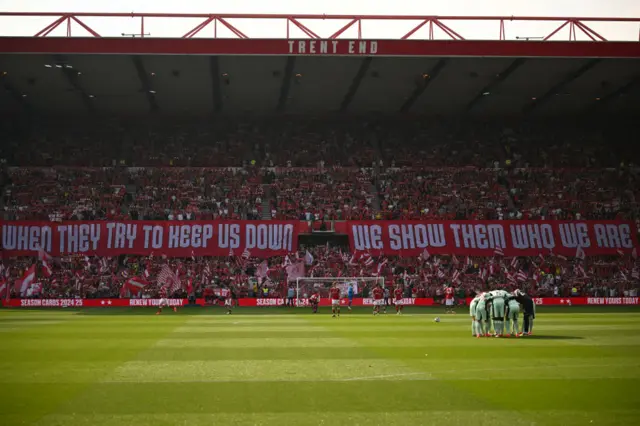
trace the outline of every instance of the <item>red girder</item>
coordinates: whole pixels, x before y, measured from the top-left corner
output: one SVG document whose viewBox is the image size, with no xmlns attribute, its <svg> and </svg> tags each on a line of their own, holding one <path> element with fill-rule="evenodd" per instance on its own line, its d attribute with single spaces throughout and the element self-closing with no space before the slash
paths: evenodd
<svg viewBox="0 0 640 426">
<path fill-rule="evenodd" d="M 495 21 L 499 26 L 499 40 L 506 40 L 505 21 L 513 22 L 522 21 L 559 22 L 559 27 L 542 40 L 549 40 L 569 24 L 569 40 L 576 40 L 576 27 L 592 41 L 607 41 L 607 39 L 589 27 L 587 23 L 597 22 L 618 23 L 640 23 L 640 18 L 620 17 L 557 17 L 535 16 L 447 16 L 425 15 L 343 15 L 305 14 L 236 14 L 232 13 L 222 14 L 192 13 L 142 13 L 52 12 L 0 12 L 0 17 L 51 17 L 56 18 L 52 23 L 37 33 L 35 37 L 47 36 L 66 20 L 67 24 L 66 36 L 72 36 L 72 21 L 79 25 L 95 38 L 101 36 L 80 18 L 140 18 L 140 36 L 144 38 L 145 20 L 156 18 L 203 18 L 203 22 L 181 37 L 186 38 L 193 37 L 211 22 L 215 24 L 214 37 L 218 37 L 217 26 L 218 21 L 238 38 L 250 38 L 246 34 L 228 20 L 235 19 L 285 20 L 287 27 L 286 38 L 290 38 L 289 23 L 295 24 L 306 37 L 317 39 L 322 37 L 307 25 L 303 24 L 300 20 L 342 20 L 348 23 L 327 38 L 334 39 L 340 36 L 354 25 L 358 24 L 357 39 L 362 38 L 363 21 L 419 21 L 416 26 L 399 39 L 407 39 L 415 35 L 424 25 L 428 24 L 428 37 L 417 37 L 434 39 L 433 26 L 440 28 L 447 37 L 456 40 L 463 40 L 467 38 L 452 28 L 449 22 L 458 21 Z M 272 38 L 284 38 L 276 36 Z M 638 35 L 640 41 L 640 30 Z"/>
</svg>

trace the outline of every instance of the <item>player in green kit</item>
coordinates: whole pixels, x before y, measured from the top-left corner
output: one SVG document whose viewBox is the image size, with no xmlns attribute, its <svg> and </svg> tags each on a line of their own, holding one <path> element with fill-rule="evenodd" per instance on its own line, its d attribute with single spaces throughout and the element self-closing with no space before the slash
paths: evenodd
<svg viewBox="0 0 640 426">
<path fill-rule="evenodd" d="M 499 337 L 503 335 L 504 329 L 505 305 L 505 298 L 501 296 L 492 296 L 492 303 L 491 312 L 495 333 L 495 337 Z"/>
<path fill-rule="evenodd" d="M 487 324 L 487 328 L 486 332 L 488 333 L 488 329 L 489 319 L 487 308 L 487 300 L 483 294 L 479 299 L 475 307 L 475 324 L 477 332 L 476 336 L 479 338 L 485 334 L 485 330 L 484 325 Z"/>
<path fill-rule="evenodd" d="M 514 297 L 509 297 L 507 300 L 507 319 L 506 317 L 507 325 L 507 335 L 510 334 L 515 337 L 519 337 L 519 332 L 518 319 L 520 311 L 520 306 Z"/>
<path fill-rule="evenodd" d="M 477 305 L 481 298 L 481 297 L 480 293 L 471 301 L 470 306 L 470 314 L 472 321 L 472 336 L 476 337 L 474 336 L 480 337 L 476 318 Z"/>
</svg>

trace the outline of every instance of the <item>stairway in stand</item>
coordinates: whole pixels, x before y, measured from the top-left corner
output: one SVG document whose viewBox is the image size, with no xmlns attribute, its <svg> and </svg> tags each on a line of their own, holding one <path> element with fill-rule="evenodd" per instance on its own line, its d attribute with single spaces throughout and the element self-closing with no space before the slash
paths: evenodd
<svg viewBox="0 0 640 426">
<path fill-rule="evenodd" d="M 263 220 L 272 220 L 271 213 L 271 202 L 272 198 L 271 193 L 271 186 L 268 184 L 263 184 L 262 186 L 264 194 L 262 198 L 262 212 L 261 216 Z"/>
</svg>

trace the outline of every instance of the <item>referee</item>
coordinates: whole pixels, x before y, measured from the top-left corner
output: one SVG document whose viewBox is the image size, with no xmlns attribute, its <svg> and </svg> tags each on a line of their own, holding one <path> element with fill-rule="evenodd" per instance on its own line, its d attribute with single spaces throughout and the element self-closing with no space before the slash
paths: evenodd
<svg viewBox="0 0 640 426">
<path fill-rule="evenodd" d="M 521 290 L 516 290 L 514 293 L 516 301 L 523 306 L 523 331 L 522 331 L 524 335 L 531 335 L 533 328 L 533 324 L 535 317 L 535 305 L 532 299 Z"/>
</svg>

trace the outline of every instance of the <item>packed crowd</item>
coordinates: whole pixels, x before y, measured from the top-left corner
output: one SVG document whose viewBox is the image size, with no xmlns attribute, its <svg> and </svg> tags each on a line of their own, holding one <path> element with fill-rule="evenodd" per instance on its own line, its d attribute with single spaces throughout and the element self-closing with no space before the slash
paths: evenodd
<svg viewBox="0 0 640 426">
<path fill-rule="evenodd" d="M 222 218 L 257 219 L 418 219 L 425 218 L 492 219 L 543 218 L 547 219 L 640 218 L 638 148 L 630 142 L 629 124 L 595 128 L 583 124 L 547 124 L 524 125 L 436 122 L 426 120 L 394 119 L 364 121 L 317 119 L 274 119 L 261 121 L 185 122 L 130 122 L 113 120 L 96 123 L 39 122 L 29 125 L 3 122 L 0 149 L 3 166 L 1 207 L 4 219 L 199 219 Z"/>
<path fill-rule="evenodd" d="M 365 254 L 351 255 L 345 248 L 325 246 L 301 247 L 297 253 L 266 259 L 245 259 L 240 256 L 220 258 L 197 257 L 184 259 L 168 258 L 161 256 L 124 256 L 113 258 L 71 256 L 45 261 L 52 272 L 46 273 L 41 261 L 30 258 L 4 259 L 2 275 L 11 283 L 19 281 L 31 265 L 36 264 L 38 291 L 23 295 L 35 297 L 154 297 L 163 283 L 161 271 L 167 267 L 171 270 L 179 284 L 171 287 L 173 297 L 204 297 L 220 293 L 224 289 L 232 289 L 237 297 L 286 297 L 288 288 L 295 285 L 298 272 L 294 273 L 290 266 L 297 263 L 305 263 L 303 277 L 322 278 L 343 277 L 367 277 L 359 285 L 359 296 L 368 297 L 372 285 L 384 281 L 384 285 L 391 288 L 401 285 L 405 292 L 405 297 L 429 297 L 442 298 L 445 285 L 453 285 L 459 298 L 472 296 L 487 289 L 524 290 L 533 296 L 597 296 L 601 297 L 636 296 L 640 281 L 640 264 L 634 256 L 590 257 L 583 260 L 550 255 L 545 257 L 528 258 L 432 256 L 427 258 L 371 257 Z M 130 278 L 146 284 L 141 294 L 124 294 L 123 289 Z M 303 280 L 305 286 L 319 287 L 323 297 L 328 290 L 331 281 Z M 15 298 L 20 295 L 14 285 L 11 289 Z"/>
<path fill-rule="evenodd" d="M 271 118 L 262 120 L 165 121 L 89 120 L 82 123 L 59 120 L 0 122 L 0 208 L 4 220 L 97 220 L 294 219 L 313 221 L 356 219 L 632 219 L 640 226 L 640 174 L 637 145 L 632 143 L 635 123 L 478 123 L 404 119 L 311 119 Z M 156 279 L 164 264 L 176 271 L 182 284 L 174 289 L 174 295 L 210 295 L 222 288 L 233 288 L 238 297 L 285 295 L 288 285 L 286 264 L 309 253 L 315 260 L 305 268 L 307 277 L 382 276 L 387 285 L 402 284 L 408 297 L 442 296 L 443 284 L 453 282 L 462 297 L 490 288 L 523 288 L 536 295 L 622 295 L 637 291 L 639 269 L 633 258 L 600 257 L 569 261 L 557 257 L 509 259 L 440 256 L 427 259 L 395 258 L 355 259 L 344 249 L 311 246 L 296 254 L 266 260 L 231 258 L 168 259 L 139 257 L 101 258 L 68 257 L 53 260 L 52 276 L 37 276 L 42 288 L 31 296 L 120 297 L 125 280 L 140 276 L 150 283 L 141 295 L 150 296 L 157 290 Z M 4 259 L 3 274 L 9 282 L 20 279 L 34 259 Z"/>
</svg>

